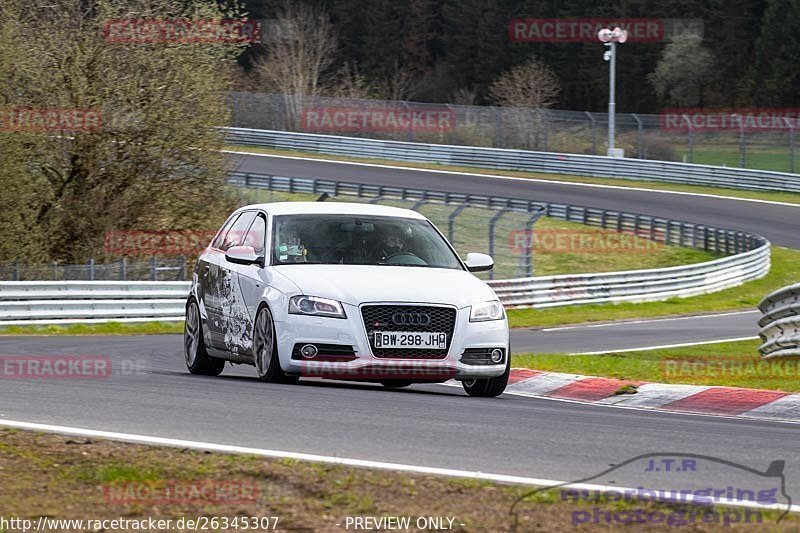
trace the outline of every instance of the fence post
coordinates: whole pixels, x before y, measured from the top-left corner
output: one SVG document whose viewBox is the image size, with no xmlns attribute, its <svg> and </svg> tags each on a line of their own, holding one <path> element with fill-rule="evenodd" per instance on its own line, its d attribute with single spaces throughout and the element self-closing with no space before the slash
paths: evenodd
<svg viewBox="0 0 800 533">
<path fill-rule="evenodd" d="M 469 204 L 465 203 L 462 203 L 448 215 L 448 240 L 452 245 L 454 242 L 454 230 L 455 220 L 459 215 Z"/>
<path fill-rule="evenodd" d="M 530 217 L 526 224 L 525 231 L 526 231 L 525 264 L 526 277 L 533 277 L 533 254 L 532 250 L 533 246 L 533 225 L 545 212 L 544 208 L 539 207 L 537 211 Z"/>
<path fill-rule="evenodd" d="M 596 121 L 592 115 L 589 111 L 585 111 L 586 116 L 589 118 L 591 131 L 592 145 L 592 154 L 597 156 L 597 147 L 596 149 L 597 142 Z"/>
<path fill-rule="evenodd" d="M 795 170 L 795 137 L 794 128 L 790 121 L 787 117 L 783 117 L 789 127 L 789 158 L 790 162 L 789 167 L 789 171 L 794 174 Z"/>
<path fill-rule="evenodd" d="M 123 257 L 120 262 L 120 280 L 122 281 L 126 281 L 127 279 L 127 258 Z"/>
<path fill-rule="evenodd" d="M 150 262 L 151 277 L 151 281 L 157 281 L 157 261 L 156 256 L 152 256 Z"/>
<path fill-rule="evenodd" d="M 745 168 L 746 162 L 745 143 L 745 139 L 743 119 L 741 115 L 733 114 L 738 118 L 739 126 L 739 168 Z"/>
<path fill-rule="evenodd" d="M 508 209 L 503 208 L 495 215 L 490 219 L 488 231 L 488 252 L 490 256 L 494 256 L 494 232 L 495 226 L 497 222 L 505 213 Z M 494 269 L 489 272 L 489 279 L 494 279 Z"/>
<path fill-rule="evenodd" d="M 685 114 L 681 117 L 686 121 L 688 128 L 687 138 L 688 140 L 688 153 L 687 155 L 688 163 L 693 163 L 694 134 L 693 127 L 688 115 Z"/>
<path fill-rule="evenodd" d="M 94 278 L 94 270 L 95 260 L 92 258 L 90 258 L 87 265 L 88 267 L 88 280 L 93 282 Z"/>
<path fill-rule="evenodd" d="M 639 159 L 644 159 L 643 132 L 643 124 L 641 120 L 636 113 L 631 115 L 637 123 L 637 151 Z"/>
</svg>

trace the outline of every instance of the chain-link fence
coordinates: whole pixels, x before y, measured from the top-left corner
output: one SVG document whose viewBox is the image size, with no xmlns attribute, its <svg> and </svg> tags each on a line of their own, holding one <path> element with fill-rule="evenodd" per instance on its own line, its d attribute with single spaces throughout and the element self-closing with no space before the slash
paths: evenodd
<svg viewBox="0 0 800 533">
<path fill-rule="evenodd" d="M 519 149 L 594 155 L 605 155 L 607 148 L 608 118 L 606 113 L 545 109 L 537 109 L 319 97 L 305 98 L 284 95 L 236 92 L 231 94 L 234 127 L 318 133 L 428 143 Z M 729 119 L 723 127 L 697 127 L 697 117 L 674 112 L 661 115 L 617 113 L 616 118 L 616 147 L 625 149 L 625 157 L 794 172 L 798 169 L 796 154 L 796 120 L 784 119 L 765 128 L 748 126 L 747 122 L 736 121 L 736 114 L 719 115 L 709 110 L 708 120 L 720 117 Z"/>
</svg>

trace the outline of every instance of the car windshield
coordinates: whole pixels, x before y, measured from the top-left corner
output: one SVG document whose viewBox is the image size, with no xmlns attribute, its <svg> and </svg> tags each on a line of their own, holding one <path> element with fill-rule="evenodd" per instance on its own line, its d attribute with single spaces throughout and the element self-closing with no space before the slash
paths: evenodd
<svg viewBox="0 0 800 533">
<path fill-rule="evenodd" d="M 274 218 L 272 257 L 272 265 L 301 264 L 337 264 L 405 266 L 462 269 L 460 261 L 444 239 L 427 220 L 395 217 L 343 215 L 282 215 Z"/>
</svg>

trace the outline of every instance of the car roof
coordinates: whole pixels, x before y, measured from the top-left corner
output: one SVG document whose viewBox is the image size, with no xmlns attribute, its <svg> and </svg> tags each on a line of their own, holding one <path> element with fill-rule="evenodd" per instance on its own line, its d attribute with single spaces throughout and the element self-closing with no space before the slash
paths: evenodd
<svg viewBox="0 0 800 533">
<path fill-rule="evenodd" d="M 336 214 L 376 216 L 386 216 L 421 219 L 426 219 L 423 215 L 409 209 L 374 204 L 335 202 L 295 202 L 288 201 L 270 203 L 247 205 L 236 211 L 252 209 L 262 209 L 273 215 L 316 214 Z"/>
</svg>

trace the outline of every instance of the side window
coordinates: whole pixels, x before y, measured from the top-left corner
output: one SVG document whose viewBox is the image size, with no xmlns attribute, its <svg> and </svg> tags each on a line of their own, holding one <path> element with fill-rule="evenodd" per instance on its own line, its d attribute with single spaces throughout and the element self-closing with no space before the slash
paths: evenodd
<svg viewBox="0 0 800 533">
<path fill-rule="evenodd" d="M 259 214 L 256 217 L 246 235 L 243 242 L 243 245 L 254 247 L 253 248 L 257 256 L 263 255 L 265 247 L 265 239 L 266 221 L 263 215 Z"/>
<path fill-rule="evenodd" d="M 256 213 L 253 210 L 248 212 L 244 212 L 236 221 L 226 235 L 220 247 L 219 248 L 223 251 L 227 251 L 228 249 L 241 243 L 247 229 L 251 224 Z"/>
<path fill-rule="evenodd" d="M 222 244 L 225 238 L 231 227 L 234 223 L 242 214 L 236 216 L 230 217 L 226 223 L 216 236 L 211 246 L 218 249 Z"/>
</svg>

